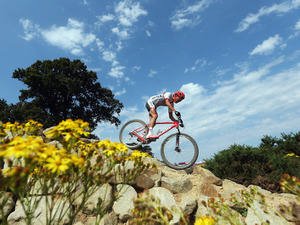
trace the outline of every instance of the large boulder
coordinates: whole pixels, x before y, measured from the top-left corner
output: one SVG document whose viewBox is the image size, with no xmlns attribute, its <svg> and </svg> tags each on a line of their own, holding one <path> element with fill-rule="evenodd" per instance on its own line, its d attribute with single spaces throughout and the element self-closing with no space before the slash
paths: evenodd
<svg viewBox="0 0 300 225">
<path fill-rule="evenodd" d="M 119 193 L 119 194 L 121 197 L 114 203 L 113 208 L 114 212 L 118 215 L 119 219 L 123 222 L 126 222 L 132 215 L 132 211 L 134 208 L 134 203 L 133 201 L 136 197 L 137 199 L 137 193 L 134 188 L 129 185 L 124 185 L 121 184 L 117 185 L 117 190 Z"/>
</svg>

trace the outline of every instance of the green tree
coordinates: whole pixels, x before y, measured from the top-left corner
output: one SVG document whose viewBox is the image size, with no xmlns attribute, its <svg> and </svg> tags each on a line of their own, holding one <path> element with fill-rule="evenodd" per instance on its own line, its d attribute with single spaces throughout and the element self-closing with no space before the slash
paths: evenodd
<svg viewBox="0 0 300 225">
<path fill-rule="evenodd" d="M 9 106 L 12 113 L 11 119 L 16 121 L 23 122 L 29 119 L 33 119 L 44 124 L 44 127 L 49 127 L 55 125 L 68 118 L 75 119 L 81 119 L 89 123 L 92 131 L 96 128 L 97 124 L 102 121 L 107 121 L 117 126 L 121 123 L 117 117 L 123 107 L 122 103 L 114 97 L 111 90 L 101 87 L 101 85 L 97 80 L 97 74 L 92 71 L 88 71 L 86 66 L 79 60 L 70 61 L 67 57 L 53 60 L 36 61 L 33 65 L 25 69 L 16 69 L 12 76 L 27 85 L 28 89 L 20 91 L 21 95 L 19 96 L 20 102 L 15 105 Z"/>
<path fill-rule="evenodd" d="M 4 99 L 0 99 L 0 121 L 7 122 L 5 121 L 9 121 L 9 105 L 8 105 L 6 100 Z"/>
</svg>

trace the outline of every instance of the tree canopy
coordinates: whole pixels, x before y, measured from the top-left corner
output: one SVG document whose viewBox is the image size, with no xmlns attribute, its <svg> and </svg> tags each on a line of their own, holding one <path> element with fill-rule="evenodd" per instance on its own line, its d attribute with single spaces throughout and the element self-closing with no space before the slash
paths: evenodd
<svg viewBox="0 0 300 225">
<path fill-rule="evenodd" d="M 99 122 L 103 121 L 107 121 L 117 126 L 121 123 L 117 117 L 123 107 L 122 103 L 114 97 L 111 90 L 101 87 L 101 85 L 97 80 L 98 78 L 96 73 L 92 71 L 88 71 L 86 66 L 79 60 L 75 60 L 71 61 L 67 58 L 59 58 L 61 59 L 37 61 L 29 67 L 25 69 L 19 69 L 15 70 L 12 77 L 21 81 L 27 86 L 27 89 L 22 89 L 19 98 L 20 102 L 15 105 L 9 105 L 2 99 L 1 106 L 6 104 L 11 114 L 9 118 L 21 122 L 25 121 L 29 119 L 34 119 L 39 122 L 43 123 L 45 127 L 56 125 L 63 120 L 70 118 L 73 119 L 81 119 L 89 123 L 91 130 L 94 130 Z M 7 115 L 2 117 L 7 119 Z"/>
</svg>

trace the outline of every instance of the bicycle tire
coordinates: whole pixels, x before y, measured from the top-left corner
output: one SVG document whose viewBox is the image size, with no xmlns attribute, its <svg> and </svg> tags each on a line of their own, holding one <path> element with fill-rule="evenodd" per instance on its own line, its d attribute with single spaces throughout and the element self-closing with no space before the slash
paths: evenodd
<svg viewBox="0 0 300 225">
<path fill-rule="evenodd" d="M 140 136 L 146 136 L 148 133 L 148 127 L 146 123 L 141 120 L 135 119 L 133 120 L 131 120 L 124 124 L 121 129 L 119 135 L 119 139 L 121 143 L 125 144 L 128 148 L 133 149 L 137 148 L 142 145 L 142 143 L 139 139 L 138 141 L 138 137 L 134 135 L 131 135 L 130 132 L 140 127 L 144 127 L 144 129 L 141 129 L 139 133 L 140 133 Z"/>
<path fill-rule="evenodd" d="M 197 144 L 194 139 L 190 136 L 186 134 L 182 133 L 178 134 L 178 133 L 174 133 L 167 137 L 163 142 L 161 146 L 161 156 L 165 164 L 171 168 L 175 169 L 176 170 L 183 170 L 193 166 L 197 159 L 199 154 L 199 149 Z M 176 148 L 176 139 L 177 135 L 179 135 L 179 149 Z"/>
</svg>

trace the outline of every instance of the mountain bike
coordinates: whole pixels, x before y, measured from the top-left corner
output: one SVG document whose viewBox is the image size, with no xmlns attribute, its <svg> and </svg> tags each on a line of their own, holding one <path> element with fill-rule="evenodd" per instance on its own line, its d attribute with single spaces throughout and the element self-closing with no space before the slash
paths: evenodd
<svg viewBox="0 0 300 225">
<path fill-rule="evenodd" d="M 146 138 L 148 131 L 148 124 L 141 120 L 137 119 L 131 120 L 124 124 L 121 129 L 119 136 L 120 142 L 124 144 L 131 149 L 135 149 L 142 145 L 146 144 L 150 144 L 151 142 L 155 141 L 160 137 L 174 128 L 176 128 L 177 132 L 170 135 L 162 142 L 160 151 L 162 159 L 166 165 L 174 169 L 178 170 L 182 170 L 193 166 L 197 159 L 199 154 L 198 146 L 196 142 L 192 137 L 187 134 L 180 132 L 180 127 L 184 127 L 183 122 L 179 115 L 178 121 L 174 122 L 157 122 L 155 127 L 159 127 L 161 125 L 170 125 L 166 130 L 160 131 L 157 135 L 152 138 Z"/>
</svg>

